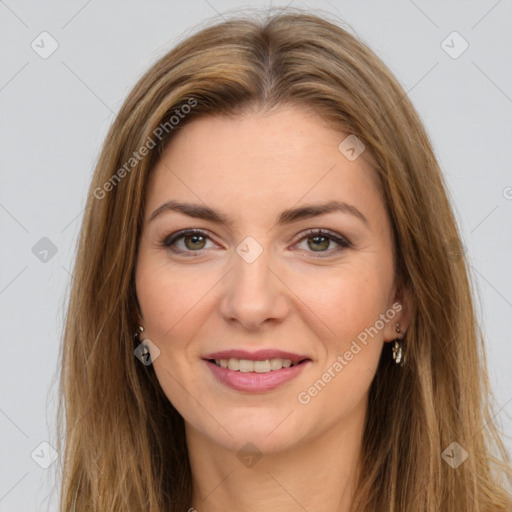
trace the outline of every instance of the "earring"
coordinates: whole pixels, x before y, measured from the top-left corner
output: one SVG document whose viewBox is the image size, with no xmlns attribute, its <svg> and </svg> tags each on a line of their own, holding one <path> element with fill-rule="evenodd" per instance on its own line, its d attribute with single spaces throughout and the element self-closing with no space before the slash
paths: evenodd
<svg viewBox="0 0 512 512">
<path fill-rule="evenodd" d="M 405 360 L 405 356 L 403 348 L 402 341 L 400 338 L 395 338 L 392 350 L 392 356 L 395 363 L 401 367 L 403 366 Z M 401 332 L 398 321 L 395 325 L 395 332 L 400 333 Z"/>
<path fill-rule="evenodd" d="M 134 341 L 136 346 L 139 345 L 140 341 L 140 335 L 143 331 L 144 333 L 144 327 L 139 325 L 138 327 L 138 331 L 134 334 Z"/>
<path fill-rule="evenodd" d="M 152 350 L 155 351 L 154 358 L 158 357 L 159 353 L 158 348 L 153 345 L 149 339 L 140 340 L 140 336 L 144 331 L 144 327 L 139 325 L 138 330 L 134 335 L 134 345 L 135 343 L 134 355 L 146 366 L 151 365 L 153 361 L 152 358 Z M 152 345 L 152 348 L 149 346 Z"/>
</svg>

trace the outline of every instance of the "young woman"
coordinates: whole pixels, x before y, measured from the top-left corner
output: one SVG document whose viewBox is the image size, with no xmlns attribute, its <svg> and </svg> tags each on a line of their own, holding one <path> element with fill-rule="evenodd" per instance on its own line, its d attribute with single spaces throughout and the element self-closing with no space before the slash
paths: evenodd
<svg viewBox="0 0 512 512">
<path fill-rule="evenodd" d="M 324 18 L 295 11 L 264 19 L 236 18 L 204 29 L 182 42 L 154 65 L 131 91 L 108 135 L 93 178 L 79 242 L 62 355 L 62 440 L 64 449 L 61 511 L 223 511 L 227 510 L 390 511 L 511 511 L 510 464 L 492 419 L 483 347 L 474 311 L 465 259 L 441 172 L 424 129 L 406 94 L 386 67 L 360 40 Z"/>
</svg>

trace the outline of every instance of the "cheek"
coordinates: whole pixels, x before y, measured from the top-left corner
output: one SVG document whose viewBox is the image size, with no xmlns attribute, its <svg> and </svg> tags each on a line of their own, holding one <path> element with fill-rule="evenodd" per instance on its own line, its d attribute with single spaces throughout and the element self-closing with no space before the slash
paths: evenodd
<svg viewBox="0 0 512 512">
<path fill-rule="evenodd" d="M 373 326 L 381 314 L 385 313 L 388 304 L 393 278 L 391 265 L 381 260 L 377 262 L 369 257 L 360 259 L 322 273 L 317 272 L 310 275 L 297 276 L 294 291 L 308 307 L 317 319 L 315 323 L 319 326 L 319 334 L 324 341 L 328 339 L 340 349 L 367 328 Z"/>
<path fill-rule="evenodd" d="M 169 262 L 160 256 L 156 257 L 148 251 L 141 249 L 135 274 L 137 295 L 142 313 L 147 335 L 161 342 L 168 339 L 173 339 L 179 342 L 180 337 L 176 336 L 176 332 L 191 324 L 198 325 L 192 321 L 194 307 L 198 304 L 209 288 L 213 287 L 213 278 L 211 285 L 207 276 L 203 279 L 194 279 L 194 270 L 180 270 L 169 265 Z"/>
<path fill-rule="evenodd" d="M 188 378 L 190 365 L 197 363 L 198 347 L 190 343 L 202 322 L 200 316 L 205 317 L 204 306 L 207 302 L 201 299 L 215 283 L 204 279 L 194 279 L 193 271 L 179 271 L 175 268 L 170 267 L 168 262 L 146 250 L 141 249 L 135 274 L 137 295 L 143 318 L 145 334 L 160 350 L 160 354 L 153 364 L 154 369 L 161 387 L 168 398 L 181 413 L 190 409 L 189 395 L 183 392 L 183 387 L 192 388 Z"/>
<path fill-rule="evenodd" d="M 391 270 L 372 264 L 349 268 L 340 269 L 335 275 L 331 274 L 323 280 L 316 281 L 317 286 L 308 288 L 307 303 L 323 321 L 316 324 L 320 326 L 317 334 L 324 349 L 317 369 L 300 390 L 301 394 L 297 397 L 300 404 L 313 416 L 324 418 L 326 409 L 332 412 L 328 424 L 339 422 L 362 404 L 376 372 L 383 346 L 383 329 L 386 324 L 381 315 L 386 314 L 388 297 L 392 281 Z M 300 293 L 307 295 L 305 286 Z"/>
</svg>

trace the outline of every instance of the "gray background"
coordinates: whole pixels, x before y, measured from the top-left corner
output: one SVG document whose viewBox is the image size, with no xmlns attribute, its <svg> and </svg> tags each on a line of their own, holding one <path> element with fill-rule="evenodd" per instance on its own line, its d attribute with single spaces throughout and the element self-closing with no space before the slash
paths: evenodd
<svg viewBox="0 0 512 512">
<path fill-rule="evenodd" d="M 51 461 L 49 448 L 40 442 L 54 442 L 55 373 L 73 255 L 89 180 L 104 136 L 119 107 L 138 77 L 159 57 L 202 22 L 224 16 L 228 10 L 245 6 L 242 2 L 219 0 L 190 0 L 185 3 L 157 1 L 108 1 L 91 0 L 51 2 L 0 0 L 0 43 L 2 51 L 0 82 L 0 167 L 1 171 L 0 210 L 2 256 L 0 270 L 1 345 L 0 404 L 1 459 L 0 472 L 0 511 L 57 510 L 56 499 L 50 496 L 50 486 L 56 479 L 57 463 L 44 470 L 36 462 Z M 507 433 L 511 433 L 512 392 L 510 319 L 512 315 L 512 171 L 512 70 L 510 66 L 512 42 L 512 1 L 506 0 L 451 2 L 410 0 L 379 2 L 362 1 L 296 2 L 292 6 L 320 8 L 341 18 L 374 49 L 400 80 L 424 120 L 449 185 L 471 264 L 480 319 L 486 336 L 491 382 L 496 392 L 497 419 Z M 58 49 L 45 60 L 31 48 L 33 40 L 41 52 L 50 50 L 50 40 L 38 36 L 45 30 L 58 42 Z M 50 240 L 58 252 L 45 255 L 37 244 L 45 236 Z M 442 48 L 442 42 L 456 30 L 470 46 L 457 59 L 452 56 L 463 48 L 463 41 L 451 36 Z M 265 2 L 252 2 L 251 6 L 264 6 Z"/>
</svg>

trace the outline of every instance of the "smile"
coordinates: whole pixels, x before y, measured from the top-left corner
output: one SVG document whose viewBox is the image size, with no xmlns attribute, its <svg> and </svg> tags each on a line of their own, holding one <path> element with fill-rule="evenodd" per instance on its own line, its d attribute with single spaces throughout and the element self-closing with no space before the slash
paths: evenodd
<svg viewBox="0 0 512 512">
<path fill-rule="evenodd" d="M 288 368 L 300 363 L 301 362 L 293 363 L 290 359 L 272 358 L 274 359 L 255 360 L 230 358 L 228 359 L 218 359 L 210 360 L 210 362 L 214 362 L 217 366 L 235 371 L 239 371 L 245 373 L 249 372 L 264 373 L 280 370 L 283 368 Z"/>
<path fill-rule="evenodd" d="M 202 358 L 218 383 L 235 390 L 248 392 L 259 393 L 270 391 L 296 378 L 312 360 L 308 355 L 270 348 L 263 348 L 259 350 L 250 352 L 243 349 L 236 349 L 224 350 L 206 354 Z"/>
</svg>

